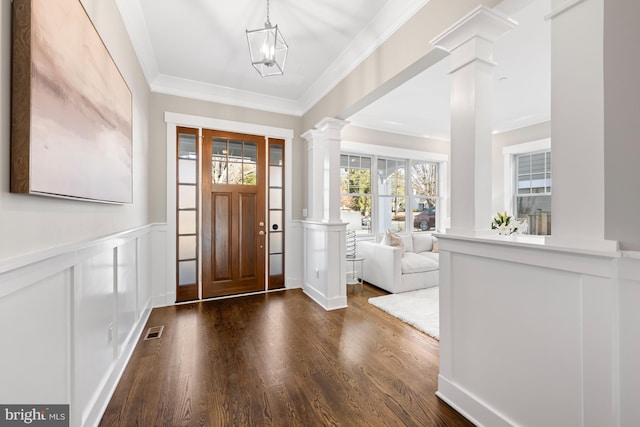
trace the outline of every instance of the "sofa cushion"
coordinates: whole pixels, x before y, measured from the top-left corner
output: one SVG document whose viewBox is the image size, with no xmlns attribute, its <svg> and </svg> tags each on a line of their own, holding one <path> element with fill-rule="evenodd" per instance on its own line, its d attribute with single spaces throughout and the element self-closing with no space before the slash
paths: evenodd
<svg viewBox="0 0 640 427">
<path fill-rule="evenodd" d="M 405 234 L 403 235 L 399 235 L 399 237 L 403 240 L 405 253 L 406 252 L 416 252 L 414 247 L 413 240 L 411 234 Z"/>
<path fill-rule="evenodd" d="M 401 263 L 401 268 L 402 274 L 407 274 L 425 272 L 437 270 L 439 269 L 439 263 L 428 257 L 424 256 L 414 253 L 410 252 L 406 252 L 402 258 Z"/>
<path fill-rule="evenodd" d="M 433 243 L 433 235 L 426 233 L 413 233 L 413 251 L 417 253 L 424 252 L 428 252 L 432 251 Z"/>
<path fill-rule="evenodd" d="M 420 252 L 419 255 L 430 259 L 434 261 L 439 263 L 439 253 L 435 252 Z"/>
</svg>

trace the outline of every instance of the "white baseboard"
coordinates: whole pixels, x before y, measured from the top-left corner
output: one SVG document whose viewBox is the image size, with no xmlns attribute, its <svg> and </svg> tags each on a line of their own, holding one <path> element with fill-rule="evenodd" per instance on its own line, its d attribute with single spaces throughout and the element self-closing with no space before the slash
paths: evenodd
<svg viewBox="0 0 640 427">
<path fill-rule="evenodd" d="M 455 384 L 446 379 L 442 375 L 438 375 L 438 389 L 436 395 L 475 425 L 479 427 L 485 426 L 490 427 L 511 427 L 516 424 L 510 422 L 503 416 Z"/>
<path fill-rule="evenodd" d="M 306 283 L 303 286 L 303 292 L 326 310 L 329 311 L 337 309 L 348 308 L 346 296 L 342 297 L 343 296 L 329 299 L 325 297 L 325 296 L 310 285 Z"/>
<path fill-rule="evenodd" d="M 89 411 L 83 426 L 98 426 L 107 407 L 126 368 L 151 313 L 151 307 L 147 306 L 128 339 L 119 358 L 113 363 L 112 368 L 104 384 L 92 406 L 91 410 Z"/>
</svg>

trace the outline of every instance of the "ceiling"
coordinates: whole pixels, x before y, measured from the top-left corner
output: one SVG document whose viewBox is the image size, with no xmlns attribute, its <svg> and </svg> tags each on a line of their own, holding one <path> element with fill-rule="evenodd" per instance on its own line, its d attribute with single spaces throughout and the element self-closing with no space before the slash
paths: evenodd
<svg viewBox="0 0 640 427">
<path fill-rule="evenodd" d="M 262 28 L 266 20 L 267 0 L 216 1 L 212 0 L 116 0 L 144 72 L 152 91 L 300 116 L 307 111 L 429 0 L 325 0 L 321 1 L 287 0 L 270 0 L 270 21 L 280 29 L 290 48 L 284 75 L 262 78 L 250 64 L 245 29 Z M 542 17 L 548 13 L 549 0 L 505 0 L 499 7 L 521 24 L 498 42 L 495 49 L 496 69 L 494 130 L 505 130 L 549 119 L 550 88 L 549 25 Z M 449 114 L 449 86 L 446 59 L 384 96 L 348 119 L 356 126 L 448 140 Z"/>
</svg>

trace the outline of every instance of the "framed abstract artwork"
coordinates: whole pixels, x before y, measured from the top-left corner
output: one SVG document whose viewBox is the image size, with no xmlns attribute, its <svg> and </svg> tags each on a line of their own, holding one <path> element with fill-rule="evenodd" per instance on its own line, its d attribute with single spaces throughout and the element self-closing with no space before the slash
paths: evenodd
<svg viewBox="0 0 640 427">
<path fill-rule="evenodd" d="M 113 203 L 133 203 L 132 94 L 96 29 L 79 0 L 13 0 L 11 152 L 11 192 L 32 194 Z"/>
</svg>

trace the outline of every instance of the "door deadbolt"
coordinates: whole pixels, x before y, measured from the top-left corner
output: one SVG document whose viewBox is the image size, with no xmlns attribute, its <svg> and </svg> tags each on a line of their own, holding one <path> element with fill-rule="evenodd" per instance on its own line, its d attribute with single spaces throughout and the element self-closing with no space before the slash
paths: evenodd
<svg viewBox="0 0 640 427">
<path fill-rule="evenodd" d="M 258 234 L 262 236 L 263 235 L 266 233 L 262 230 L 260 230 Z"/>
</svg>

